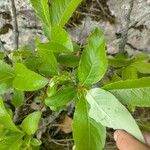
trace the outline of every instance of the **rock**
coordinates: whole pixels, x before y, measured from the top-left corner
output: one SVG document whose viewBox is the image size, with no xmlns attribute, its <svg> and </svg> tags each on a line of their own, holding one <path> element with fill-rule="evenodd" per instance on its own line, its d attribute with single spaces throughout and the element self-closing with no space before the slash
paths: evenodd
<svg viewBox="0 0 150 150">
<path fill-rule="evenodd" d="M 111 14 L 106 15 L 114 16 L 115 20 L 114 24 L 109 22 L 111 21 L 104 19 L 99 20 L 101 21 L 96 21 L 87 14 L 83 20 L 81 25 L 77 25 L 77 27 L 67 28 L 71 35 L 73 40 L 82 43 L 80 44 L 85 44 L 89 35 L 95 27 L 100 27 L 104 32 L 106 36 L 107 42 L 107 47 L 108 53 L 116 53 L 119 48 L 120 35 L 123 27 L 125 23 L 124 21 L 124 17 L 129 7 L 129 0 L 107 0 L 105 5 L 108 4 L 107 8 Z M 133 8 L 131 15 L 131 20 L 128 38 L 128 43 L 130 43 L 126 45 L 126 50 L 131 54 L 135 53 L 135 50 L 145 51 L 150 52 L 150 36 L 149 38 L 150 32 L 150 0 L 135 0 Z M 41 29 L 41 24 L 39 20 L 35 15 L 30 3 L 29 0 L 15 0 L 17 12 L 17 16 L 19 28 L 19 41 L 20 47 L 25 45 L 30 44 L 34 46 L 34 39 L 37 34 L 40 38 L 44 40 L 46 39 Z M 13 50 L 14 44 L 14 36 L 12 26 L 12 19 L 10 18 L 8 19 L 4 18 L 1 12 L 4 12 L 10 14 L 11 10 L 10 3 L 9 5 L 9 0 L 0 1 L 0 9 L 1 7 L 0 16 L 0 38 L 3 42 L 6 49 Z M 3 34 L 1 33 L 1 29 L 3 29 Z M 93 4 L 97 1 L 93 0 Z M 97 5 L 95 4 L 92 6 L 94 7 Z M 102 14 L 101 10 L 98 11 Z M 98 7 L 94 8 L 98 10 Z M 5 31 L 4 29 L 5 26 Z"/>
<path fill-rule="evenodd" d="M 150 0 L 136 0 L 135 2 L 134 0 L 134 4 L 130 18 L 131 18 L 130 28 L 128 38 L 128 43 L 129 43 L 135 47 L 136 49 L 148 52 L 150 52 L 150 20 Z M 124 26 L 124 15 L 127 8 L 128 10 L 129 4 L 129 0 L 123 1 L 125 0 L 119 0 L 121 1 L 115 0 L 109 0 L 108 3 L 107 3 L 110 9 L 112 14 L 116 17 L 116 20 L 120 26 L 120 31 L 122 30 L 122 26 Z M 131 53 L 133 53 L 136 51 L 132 48 L 126 45 L 126 49 Z"/>
<path fill-rule="evenodd" d="M 19 47 L 21 47 L 30 44 L 30 45 L 34 45 L 34 40 L 36 35 L 40 36 L 43 40 L 43 37 L 45 40 L 45 36 L 43 36 L 43 32 L 41 30 L 41 24 L 38 18 L 36 17 L 34 12 L 29 2 L 29 0 L 15 0 L 15 3 L 17 11 L 17 16 L 19 35 Z M 8 28 L 7 31 L 1 34 L 0 33 L 0 38 L 4 43 L 5 48 L 8 50 L 13 50 L 14 46 L 14 33 L 12 29 L 13 28 Z M 0 2 L 0 9 L 2 6 L 1 12 L 11 12 L 11 6 L 9 1 L 7 0 L 4 2 Z M 0 22 L 2 22 L 2 24 L 0 24 L 0 32 L 3 26 L 3 31 L 4 29 L 3 25 L 4 26 L 5 26 L 9 23 L 12 27 L 12 18 L 11 20 L 5 19 L 4 20 L 1 13 L 0 16 Z"/>
</svg>

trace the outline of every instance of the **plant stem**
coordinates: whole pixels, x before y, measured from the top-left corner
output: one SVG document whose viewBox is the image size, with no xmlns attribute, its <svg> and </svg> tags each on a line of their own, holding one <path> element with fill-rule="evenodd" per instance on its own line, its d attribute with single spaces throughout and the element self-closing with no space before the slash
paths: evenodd
<svg viewBox="0 0 150 150">
<path fill-rule="evenodd" d="M 19 34 L 18 27 L 17 16 L 15 4 L 15 0 L 10 0 L 11 4 L 12 12 L 12 18 L 14 30 L 14 40 L 15 44 L 14 42 L 15 46 L 15 47 L 13 48 L 18 49 L 19 45 Z"/>
<path fill-rule="evenodd" d="M 119 44 L 119 51 L 122 53 L 124 53 L 125 49 L 125 45 L 126 45 L 128 39 L 128 35 L 129 27 L 131 21 L 130 18 L 132 10 L 134 4 L 134 0 L 130 0 L 129 5 L 130 5 L 129 10 L 128 8 L 126 15 L 125 13 L 124 20 L 125 24 L 122 30 L 120 43 Z"/>
</svg>

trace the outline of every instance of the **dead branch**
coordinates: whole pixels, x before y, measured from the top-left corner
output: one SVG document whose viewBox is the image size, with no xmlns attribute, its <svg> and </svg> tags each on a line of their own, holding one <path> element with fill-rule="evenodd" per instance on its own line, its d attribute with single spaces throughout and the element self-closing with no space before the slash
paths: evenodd
<svg viewBox="0 0 150 150">
<path fill-rule="evenodd" d="M 18 49 L 19 45 L 19 33 L 18 28 L 17 15 L 16 11 L 15 0 L 10 0 L 11 4 L 12 12 L 12 18 L 14 30 L 14 40 L 15 44 L 14 42 L 15 46 L 15 47 L 13 48 Z"/>
<path fill-rule="evenodd" d="M 107 13 L 103 7 L 103 6 L 99 0 L 96 0 L 97 3 L 99 7 L 103 14 L 111 20 L 113 20 L 115 19 L 111 17 L 113 16 L 111 16 Z"/>
<path fill-rule="evenodd" d="M 134 3 L 134 0 L 130 0 L 129 4 L 130 6 L 128 10 L 127 11 L 127 12 L 124 17 L 124 22 L 125 24 L 122 30 L 120 43 L 119 44 L 119 50 L 120 52 L 124 52 L 126 43 L 127 43 L 128 38 L 128 34 L 130 22 L 131 21 L 130 18 Z"/>
<path fill-rule="evenodd" d="M 146 49 L 142 48 L 144 49 L 141 48 L 138 48 L 134 46 L 130 43 L 125 43 L 132 49 L 138 51 L 145 52 L 149 53 L 150 50 L 145 48 Z"/>
</svg>

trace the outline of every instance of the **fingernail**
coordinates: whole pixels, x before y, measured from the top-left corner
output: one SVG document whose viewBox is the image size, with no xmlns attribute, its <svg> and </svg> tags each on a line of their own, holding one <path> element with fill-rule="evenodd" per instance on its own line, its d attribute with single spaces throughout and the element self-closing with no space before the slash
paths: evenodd
<svg viewBox="0 0 150 150">
<path fill-rule="evenodd" d="M 114 134 L 114 140 L 117 141 L 118 135 L 118 131 L 115 131 Z"/>
</svg>

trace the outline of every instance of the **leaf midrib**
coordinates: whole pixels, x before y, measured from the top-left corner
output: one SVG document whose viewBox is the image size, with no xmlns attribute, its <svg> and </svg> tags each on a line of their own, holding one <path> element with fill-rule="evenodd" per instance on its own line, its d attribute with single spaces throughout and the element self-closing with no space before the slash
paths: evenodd
<svg viewBox="0 0 150 150">
<path fill-rule="evenodd" d="M 45 18 L 47 21 L 48 25 L 50 25 L 49 22 L 48 16 L 46 15 L 45 8 L 42 2 L 44 0 L 41 0 L 42 5 L 41 3 L 44 14 Z M 49 14 L 48 13 L 48 15 L 49 15 Z"/>
<path fill-rule="evenodd" d="M 72 1 L 73 1 L 75 0 L 71 0 L 71 1 L 67 7 L 66 8 L 59 22 L 57 23 L 60 25 L 62 21 L 62 20 L 64 17 L 64 16 L 66 13 L 68 9 L 68 7 L 69 9 L 72 3 Z"/>
<path fill-rule="evenodd" d="M 101 110 L 104 114 L 110 118 L 111 121 L 112 119 L 102 108 L 103 107 L 97 107 L 100 109 L 101 109 Z M 97 104 L 95 99 L 91 93 L 89 91 L 89 94 L 93 100 L 93 101 L 96 105 L 97 106 L 99 105 Z"/>
</svg>

